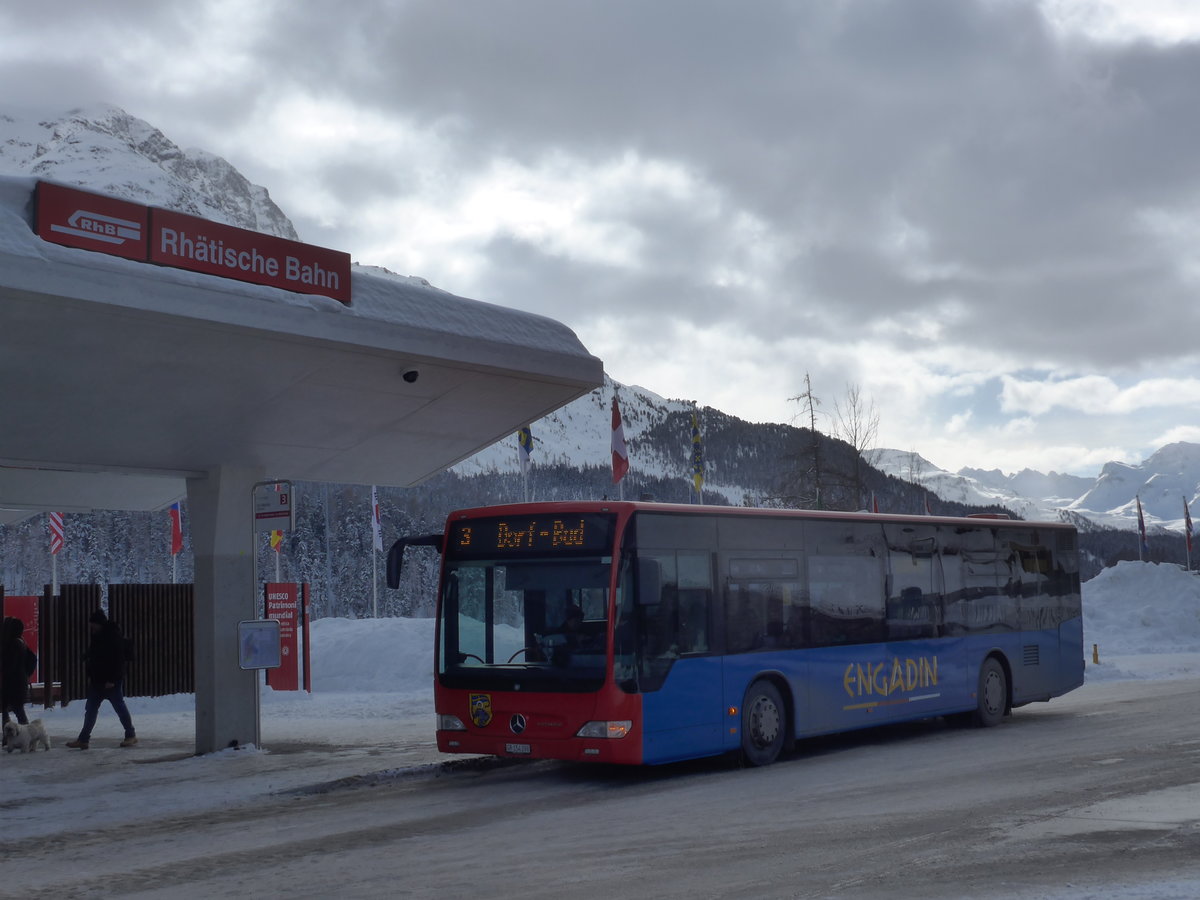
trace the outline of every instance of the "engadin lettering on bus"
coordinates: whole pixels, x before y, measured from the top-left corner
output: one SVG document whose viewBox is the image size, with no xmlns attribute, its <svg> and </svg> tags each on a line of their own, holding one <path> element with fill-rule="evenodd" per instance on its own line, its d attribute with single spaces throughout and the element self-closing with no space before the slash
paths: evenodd
<svg viewBox="0 0 1200 900">
<path fill-rule="evenodd" d="M 848 710 L 932 699 L 941 695 L 938 686 L 938 660 L 936 655 L 902 658 L 894 657 L 889 661 L 849 663 L 843 674 L 843 686 L 848 697 L 855 701 L 842 708 Z"/>
<path fill-rule="evenodd" d="M 155 208 L 150 210 L 150 262 L 281 288 L 290 291 L 328 296 L 348 304 L 351 296 L 349 254 L 216 223 L 196 217 Z"/>
</svg>

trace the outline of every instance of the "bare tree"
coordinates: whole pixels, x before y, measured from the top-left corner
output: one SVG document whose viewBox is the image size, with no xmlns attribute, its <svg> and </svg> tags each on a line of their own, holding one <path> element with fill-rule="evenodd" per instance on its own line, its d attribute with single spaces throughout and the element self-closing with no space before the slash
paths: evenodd
<svg viewBox="0 0 1200 900">
<path fill-rule="evenodd" d="M 878 463 L 881 453 L 876 446 L 879 422 L 879 415 L 873 400 L 864 399 L 859 384 L 848 384 L 843 399 L 834 403 L 833 436 L 849 445 L 854 452 L 850 471 L 845 474 L 854 498 L 861 506 L 866 507 L 866 472 Z"/>
<path fill-rule="evenodd" d="M 921 485 L 921 481 L 925 466 L 925 461 L 915 449 L 911 449 L 905 457 L 905 465 L 907 472 L 907 481 L 915 485 Z"/>
</svg>

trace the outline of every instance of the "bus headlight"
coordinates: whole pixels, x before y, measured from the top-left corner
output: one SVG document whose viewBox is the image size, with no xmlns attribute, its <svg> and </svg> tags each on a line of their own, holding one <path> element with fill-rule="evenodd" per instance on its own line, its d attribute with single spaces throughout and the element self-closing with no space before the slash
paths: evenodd
<svg viewBox="0 0 1200 900">
<path fill-rule="evenodd" d="M 462 720 L 456 716 L 448 714 L 438 714 L 437 719 L 437 730 L 456 731 L 467 731 L 466 727 Z"/>
<path fill-rule="evenodd" d="M 577 733 L 576 737 L 585 738 L 618 739 L 625 737 L 632 728 L 632 720 L 620 720 L 618 721 L 591 721 L 582 726 Z"/>
</svg>

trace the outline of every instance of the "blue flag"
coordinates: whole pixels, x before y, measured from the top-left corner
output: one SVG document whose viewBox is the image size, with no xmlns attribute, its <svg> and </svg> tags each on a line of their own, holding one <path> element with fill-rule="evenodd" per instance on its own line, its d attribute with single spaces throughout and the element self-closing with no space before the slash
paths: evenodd
<svg viewBox="0 0 1200 900">
<path fill-rule="evenodd" d="M 517 435 L 519 447 L 519 457 L 521 469 L 523 476 L 528 474 L 531 462 L 531 456 L 533 440 L 530 426 L 525 426 L 518 431 Z"/>
</svg>

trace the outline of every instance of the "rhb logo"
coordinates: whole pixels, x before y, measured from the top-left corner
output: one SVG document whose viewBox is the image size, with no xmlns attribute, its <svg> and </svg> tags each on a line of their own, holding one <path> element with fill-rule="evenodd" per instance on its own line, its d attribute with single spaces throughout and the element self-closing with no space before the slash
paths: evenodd
<svg viewBox="0 0 1200 900">
<path fill-rule="evenodd" d="M 51 231 L 120 246 L 127 241 L 140 241 L 142 237 L 142 228 L 141 223 L 80 209 L 78 209 L 67 218 L 67 225 L 51 225 Z"/>
</svg>

